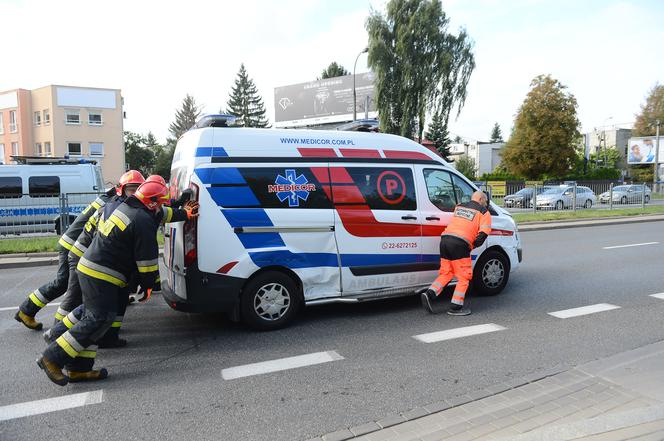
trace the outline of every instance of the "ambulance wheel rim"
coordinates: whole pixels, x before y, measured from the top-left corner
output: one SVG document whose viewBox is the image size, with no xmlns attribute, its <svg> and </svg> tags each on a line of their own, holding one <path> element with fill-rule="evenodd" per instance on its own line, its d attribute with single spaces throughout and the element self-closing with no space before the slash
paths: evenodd
<svg viewBox="0 0 664 441">
<path fill-rule="evenodd" d="M 254 297 L 254 310 L 259 317 L 265 320 L 272 321 L 277 320 L 284 316 L 290 307 L 291 299 L 290 294 L 286 287 L 278 283 L 270 283 L 263 286 L 259 289 Z"/>
<path fill-rule="evenodd" d="M 500 260 L 494 258 L 486 262 L 482 271 L 482 278 L 485 285 L 490 288 L 495 288 L 499 286 L 502 282 L 505 274 L 505 270 L 503 264 Z"/>
</svg>

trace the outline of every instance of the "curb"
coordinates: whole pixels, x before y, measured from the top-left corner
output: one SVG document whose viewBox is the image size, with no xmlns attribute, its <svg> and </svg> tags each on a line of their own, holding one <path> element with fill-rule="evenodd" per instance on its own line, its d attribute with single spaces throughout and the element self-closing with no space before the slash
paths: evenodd
<svg viewBox="0 0 664 441">
<path fill-rule="evenodd" d="M 36 267 L 44 266 L 57 265 L 59 260 L 58 253 L 18 253 L 16 254 L 4 254 L 0 255 L 0 270 L 5 269 L 12 269 Z M 163 250 L 159 249 L 159 258 L 163 257 Z M 18 259 L 15 261 L 7 262 L 5 261 L 11 259 Z M 26 260 L 17 260 L 20 258 L 24 258 Z"/>
<path fill-rule="evenodd" d="M 25 258 L 36 257 L 56 257 L 58 256 L 58 252 L 38 252 L 34 253 L 20 253 L 4 254 L 0 254 L 0 259 L 10 258 L 27 257 Z"/>
<path fill-rule="evenodd" d="M 636 223 L 664 221 L 664 215 L 656 214 L 658 215 L 650 215 L 611 217 L 597 218 L 586 220 L 568 220 L 537 222 L 530 222 L 517 225 L 519 232 L 549 230 L 573 228 L 592 227 L 599 226 L 616 225 Z"/>
<path fill-rule="evenodd" d="M 377 421 L 373 421 L 339 430 L 317 437 L 311 438 L 307 441 L 343 441 L 358 437 L 409 421 L 415 420 L 436 413 L 508 391 L 558 374 L 570 370 L 563 368 L 546 370 L 528 375 L 524 377 L 505 382 L 460 396 L 455 397 L 395 414 L 389 415 Z"/>
</svg>

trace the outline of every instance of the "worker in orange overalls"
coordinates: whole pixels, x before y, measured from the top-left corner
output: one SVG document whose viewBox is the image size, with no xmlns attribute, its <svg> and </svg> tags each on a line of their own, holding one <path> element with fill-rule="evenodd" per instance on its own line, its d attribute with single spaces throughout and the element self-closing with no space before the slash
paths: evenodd
<svg viewBox="0 0 664 441">
<path fill-rule="evenodd" d="M 432 303 L 454 277 L 458 278 L 448 314 L 453 315 L 469 315 L 471 310 L 463 308 L 466 293 L 473 275 L 472 271 L 471 250 L 482 245 L 490 233 L 491 229 L 491 216 L 488 210 L 486 194 L 480 191 L 476 191 L 469 202 L 457 205 L 450 223 L 442 234 L 440 247 L 441 261 L 439 275 L 429 288 L 421 294 L 422 306 L 431 313 L 435 313 Z"/>
</svg>

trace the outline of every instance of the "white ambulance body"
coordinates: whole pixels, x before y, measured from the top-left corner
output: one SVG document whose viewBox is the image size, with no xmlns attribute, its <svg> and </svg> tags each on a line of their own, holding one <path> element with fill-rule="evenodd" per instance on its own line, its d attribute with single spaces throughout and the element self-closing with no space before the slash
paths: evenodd
<svg viewBox="0 0 664 441">
<path fill-rule="evenodd" d="M 301 306 L 335 302 L 355 302 L 411 294 L 435 280 L 439 266 L 439 237 L 449 222 L 456 204 L 468 201 L 477 187 L 427 148 L 403 137 L 376 133 L 207 127 L 190 130 L 178 142 L 171 169 L 171 195 L 176 198 L 184 189 L 192 188 L 200 205 L 200 216 L 196 222 L 168 224 L 165 231 L 164 260 L 167 274 L 162 276 L 164 297 L 173 309 L 196 312 L 227 312 L 257 329 L 277 329 L 291 321 Z M 521 246 L 515 222 L 504 210 L 492 204 L 492 233 L 483 246 L 472 251 L 474 266 L 473 290 L 486 294 L 498 294 L 521 261 Z"/>
</svg>

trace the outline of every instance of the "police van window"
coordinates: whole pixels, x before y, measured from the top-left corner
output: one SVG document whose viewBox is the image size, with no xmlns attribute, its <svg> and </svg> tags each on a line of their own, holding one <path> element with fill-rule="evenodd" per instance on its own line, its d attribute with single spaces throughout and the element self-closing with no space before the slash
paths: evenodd
<svg viewBox="0 0 664 441">
<path fill-rule="evenodd" d="M 454 174 L 453 176 L 454 188 L 454 192 L 456 196 L 457 205 L 458 204 L 466 203 L 471 201 L 472 195 L 475 191 L 470 185 L 461 178 Z"/>
<path fill-rule="evenodd" d="M 60 195 L 60 180 L 58 176 L 34 176 L 29 178 L 29 192 L 30 196 L 37 195 Z"/>
<path fill-rule="evenodd" d="M 19 177 L 0 177 L 0 198 L 20 197 L 22 193 L 22 179 Z"/>
<path fill-rule="evenodd" d="M 456 200 L 451 176 L 449 172 L 435 169 L 426 169 L 423 171 L 426 184 L 428 196 L 433 205 L 442 211 L 452 212 L 456 204 L 455 200 Z"/>
<path fill-rule="evenodd" d="M 417 206 L 412 169 L 397 167 L 393 168 L 377 167 L 347 167 L 347 171 L 353 180 L 354 186 L 358 188 L 365 201 L 360 202 L 367 205 L 372 209 L 385 210 L 416 210 Z M 340 203 L 335 196 L 335 204 Z"/>
</svg>

